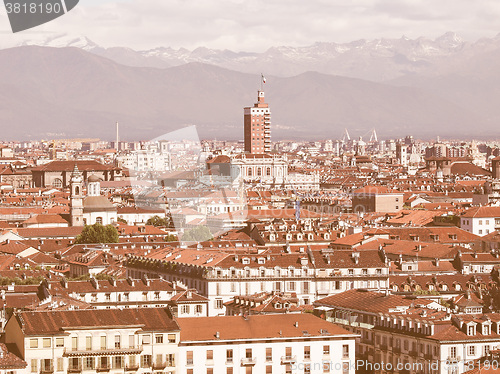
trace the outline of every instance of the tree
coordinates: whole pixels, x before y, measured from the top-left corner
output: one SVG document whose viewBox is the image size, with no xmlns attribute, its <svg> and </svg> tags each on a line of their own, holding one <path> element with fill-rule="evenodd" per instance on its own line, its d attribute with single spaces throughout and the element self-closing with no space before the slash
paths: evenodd
<svg viewBox="0 0 500 374">
<path fill-rule="evenodd" d="M 125 224 L 127 224 L 127 221 L 124 219 L 120 217 L 117 217 L 117 222 Z"/>
<path fill-rule="evenodd" d="M 81 233 L 76 238 L 75 244 L 86 244 L 109 243 L 117 243 L 119 239 L 119 235 L 117 230 L 114 226 L 110 225 L 103 226 L 102 224 L 97 223 L 93 225 L 86 225 L 83 229 Z"/>
<path fill-rule="evenodd" d="M 176 235 L 172 234 L 167 234 L 169 235 L 165 236 L 164 240 L 167 242 L 174 242 L 178 241 L 178 237 Z"/>
<path fill-rule="evenodd" d="M 187 231 L 183 234 L 182 239 L 184 241 L 194 241 L 199 242 L 213 239 L 212 233 L 210 231 L 208 227 L 204 226 L 197 226 Z"/>
<path fill-rule="evenodd" d="M 146 224 L 149 225 L 155 226 L 156 227 L 160 226 L 167 227 L 169 226 L 169 220 L 166 218 L 158 217 L 160 216 L 156 215 L 147 220 Z"/>
</svg>

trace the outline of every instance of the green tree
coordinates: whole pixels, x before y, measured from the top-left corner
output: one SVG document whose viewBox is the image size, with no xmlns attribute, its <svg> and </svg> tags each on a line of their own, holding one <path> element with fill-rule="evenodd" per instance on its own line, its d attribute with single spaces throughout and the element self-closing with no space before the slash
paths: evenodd
<svg viewBox="0 0 500 374">
<path fill-rule="evenodd" d="M 178 241 L 178 237 L 176 235 L 172 234 L 167 234 L 169 235 L 165 236 L 164 240 L 167 242 L 173 242 Z"/>
<path fill-rule="evenodd" d="M 97 223 L 93 225 L 86 225 L 83 229 L 80 235 L 77 236 L 75 243 L 78 244 L 85 244 L 108 243 L 117 243 L 119 239 L 119 235 L 117 230 L 114 226 L 110 225 L 103 226 L 102 224 Z"/>
<path fill-rule="evenodd" d="M 213 236 L 208 227 L 204 226 L 197 226 L 187 231 L 183 234 L 182 239 L 184 241 L 194 241 L 199 242 L 213 239 Z"/>
<path fill-rule="evenodd" d="M 127 224 L 127 221 L 124 219 L 120 217 L 117 217 L 117 222 Z"/>
<path fill-rule="evenodd" d="M 166 218 L 158 217 L 160 216 L 156 215 L 147 220 L 146 224 L 149 225 L 151 225 L 157 227 L 161 226 L 166 227 L 170 226 L 169 225 L 169 220 Z"/>
</svg>

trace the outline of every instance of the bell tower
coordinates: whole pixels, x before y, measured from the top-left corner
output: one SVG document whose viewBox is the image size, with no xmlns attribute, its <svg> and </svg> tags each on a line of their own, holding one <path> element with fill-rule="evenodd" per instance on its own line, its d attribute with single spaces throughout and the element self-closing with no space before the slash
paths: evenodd
<svg viewBox="0 0 500 374">
<path fill-rule="evenodd" d="M 70 204 L 71 226 L 84 226 L 83 215 L 83 176 L 76 164 L 70 178 Z"/>
</svg>

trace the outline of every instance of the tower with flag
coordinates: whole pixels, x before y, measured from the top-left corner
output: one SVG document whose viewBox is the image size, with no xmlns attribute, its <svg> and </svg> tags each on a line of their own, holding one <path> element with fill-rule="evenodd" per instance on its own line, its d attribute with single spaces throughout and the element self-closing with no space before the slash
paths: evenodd
<svg viewBox="0 0 500 374">
<path fill-rule="evenodd" d="M 271 131 L 270 127 L 271 123 L 271 114 L 269 106 L 265 101 L 263 86 L 266 82 L 265 75 L 261 74 L 260 90 L 258 92 L 258 99 L 254 106 L 244 108 L 244 132 L 245 152 L 253 154 L 263 154 L 271 152 Z"/>
</svg>

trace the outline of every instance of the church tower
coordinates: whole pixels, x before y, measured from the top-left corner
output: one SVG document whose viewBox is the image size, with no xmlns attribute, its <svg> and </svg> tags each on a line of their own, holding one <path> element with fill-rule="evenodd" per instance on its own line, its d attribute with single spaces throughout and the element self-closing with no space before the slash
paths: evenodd
<svg viewBox="0 0 500 374">
<path fill-rule="evenodd" d="M 70 179 L 70 206 L 71 226 L 84 226 L 83 213 L 83 175 L 79 170 L 76 163 Z"/>
</svg>

